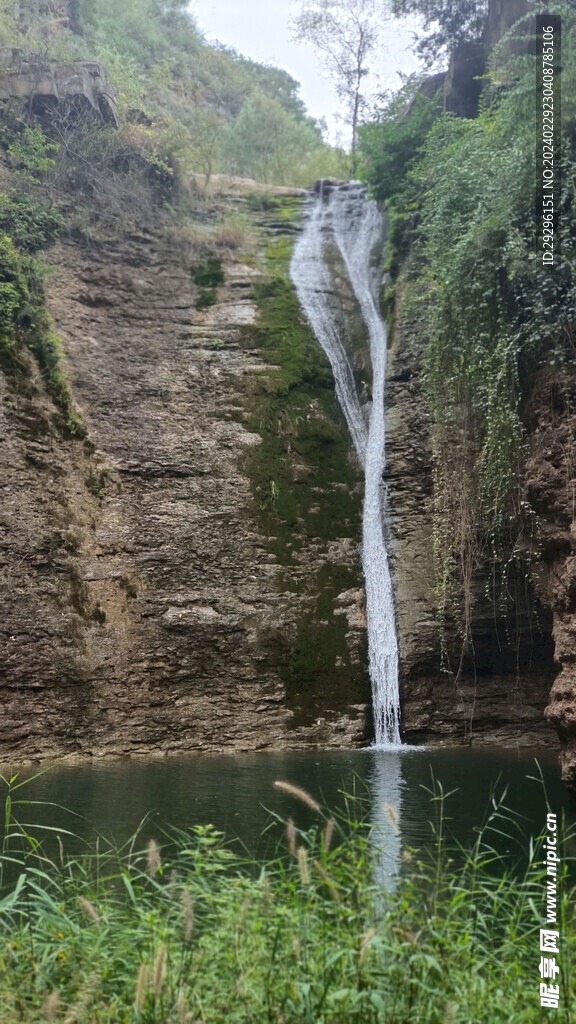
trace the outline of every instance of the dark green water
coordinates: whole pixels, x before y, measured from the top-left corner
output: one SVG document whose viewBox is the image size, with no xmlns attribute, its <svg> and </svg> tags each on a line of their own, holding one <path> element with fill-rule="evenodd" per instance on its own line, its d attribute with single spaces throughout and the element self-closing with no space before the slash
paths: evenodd
<svg viewBox="0 0 576 1024">
<path fill-rule="evenodd" d="M 14 796 L 61 806 L 24 805 L 13 808 L 19 820 L 69 830 L 82 839 L 63 838 L 68 849 L 95 843 L 97 833 L 121 845 L 141 826 L 141 847 L 152 837 L 162 842 L 162 825 L 190 826 L 210 823 L 259 856 L 275 851 L 284 827 L 272 816 L 292 817 L 300 828 L 314 823 L 315 815 L 293 798 L 273 788 L 273 781 L 280 778 L 305 788 L 331 811 L 345 811 L 346 794 L 355 794 L 364 801 L 374 827 L 375 840 L 387 850 L 383 860 L 392 868 L 403 847 L 424 848 L 435 842 L 431 827 L 439 809 L 439 800 L 433 801 L 428 791 L 440 783 L 445 793 L 456 790 L 445 799 L 443 811 L 447 830 L 462 844 L 470 844 L 490 811 L 506 790 L 504 804 L 513 811 L 519 826 L 506 829 L 514 838 L 492 836 L 500 851 L 521 857 L 526 838 L 544 831 L 547 801 L 560 818 L 565 813 L 568 824 L 576 824 L 576 803 L 561 782 L 555 753 L 549 751 L 473 750 L 467 749 L 260 753 L 208 756 L 153 762 L 108 762 L 79 767 L 54 767 L 19 790 Z M 386 804 L 393 809 L 399 828 L 392 826 Z M 539 779 L 541 769 L 545 787 Z"/>
</svg>

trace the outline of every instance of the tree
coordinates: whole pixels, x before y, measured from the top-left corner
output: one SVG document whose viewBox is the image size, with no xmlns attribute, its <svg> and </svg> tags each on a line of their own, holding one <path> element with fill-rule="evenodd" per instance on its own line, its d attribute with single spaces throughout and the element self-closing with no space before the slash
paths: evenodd
<svg viewBox="0 0 576 1024">
<path fill-rule="evenodd" d="M 293 180 L 296 168 L 306 161 L 308 155 L 322 145 L 320 136 L 311 124 L 297 120 L 286 112 L 278 100 L 270 98 L 256 90 L 246 101 L 239 115 L 229 130 L 224 149 L 225 164 L 235 173 L 254 178 L 262 182 L 285 184 Z"/>
<path fill-rule="evenodd" d="M 422 18 L 425 31 L 433 29 L 430 34 L 422 37 L 419 41 L 417 48 L 428 65 L 434 64 L 443 56 L 452 54 L 458 45 L 464 42 L 479 41 L 486 22 L 488 7 L 488 0 L 391 0 L 391 12 L 398 17 L 416 15 Z"/>
<path fill-rule="evenodd" d="M 379 40 L 382 21 L 382 3 L 377 0 L 302 0 L 300 12 L 291 24 L 295 40 L 312 44 L 319 53 L 326 72 L 333 79 L 338 97 L 347 105 L 352 138 L 352 170 L 354 174 L 357 164 L 357 130 L 363 102 L 362 89 L 363 80 L 369 71 L 366 62 L 369 55 L 375 48 Z"/>
</svg>

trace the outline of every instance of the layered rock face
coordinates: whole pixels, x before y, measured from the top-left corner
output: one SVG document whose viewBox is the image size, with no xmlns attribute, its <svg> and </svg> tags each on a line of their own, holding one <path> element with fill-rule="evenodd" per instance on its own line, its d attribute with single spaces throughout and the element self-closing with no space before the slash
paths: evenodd
<svg viewBox="0 0 576 1024">
<path fill-rule="evenodd" d="M 539 545 L 535 552 L 537 585 L 543 599 L 552 610 L 555 660 L 561 669 L 552 687 L 545 716 L 557 731 L 562 743 L 562 776 L 572 789 L 576 791 L 576 415 L 574 411 L 576 384 L 569 362 L 567 369 L 559 373 L 555 368 L 547 368 L 536 382 L 531 408 L 532 426 L 528 475 L 528 497 L 540 522 Z"/>
<path fill-rule="evenodd" d="M 89 432 L 87 441 L 63 440 L 53 424 L 53 410 L 37 376 L 23 392 L 0 376 L 3 453 L 1 576 L 4 590 L 2 632 L 6 656 L 1 688 L 1 760 L 60 756 L 68 753 L 128 755 L 274 747 L 347 746 L 363 742 L 369 731 L 359 559 L 354 531 L 315 531 L 298 520 L 292 526 L 290 559 L 275 553 L 275 538 L 265 529 L 249 466 L 262 437 L 248 426 L 255 394 L 271 388 L 275 372 L 257 345 L 260 316 L 253 292 L 268 281 L 263 230 L 260 254 L 251 259 L 225 258 L 216 304 L 198 308 L 200 290 L 180 249 L 161 235 L 136 230 L 128 237 L 88 243 L 61 242 L 49 254 L 55 269 L 48 282 L 49 305 L 66 353 L 66 369 Z M 285 445 L 296 487 L 308 490 L 313 513 L 329 516 L 339 481 L 319 483 L 313 456 L 300 453 L 295 440 Z M 317 654 L 325 643 L 333 650 L 333 660 L 319 671 L 301 648 L 311 639 Z M 312 404 L 306 415 L 326 432 L 326 415 Z M 329 588 L 327 565 L 340 586 Z"/>
<path fill-rule="evenodd" d="M 25 101 L 31 111 L 38 114 L 45 114 L 48 108 L 54 117 L 63 121 L 69 116 L 69 106 L 74 105 L 77 116 L 94 115 L 102 122 L 116 124 L 117 91 L 107 83 L 104 67 L 100 62 L 78 60 L 73 64 L 63 65 L 52 63 L 42 56 L 10 47 L 0 50 L 0 101 L 15 100 Z"/>
<path fill-rule="evenodd" d="M 452 674 L 446 672 L 442 657 L 442 631 L 436 614 L 437 601 L 434 591 L 432 497 L 432 469 L 429 415 L 417 381 L 422 356 L 415 343 L 407 338 L 400 311 L 388 362 L 387 433 L 390 550 L 393 559 L 402 680 L 403 724 L 408 741 L 556 745 L 557 739 L 543 715 L 557 670 L 551 636 L 551 614 L 544 593 L 542 602 L 518 570 L 509 577 L 507 608 L 495 607 L 487 595 L 489 578 L 480 576 L 475 580 L 472 607 L 472 651 L 460 662 L 461 642 L 453 620 L 443 623 L 444 643 Z"/>
</svg>

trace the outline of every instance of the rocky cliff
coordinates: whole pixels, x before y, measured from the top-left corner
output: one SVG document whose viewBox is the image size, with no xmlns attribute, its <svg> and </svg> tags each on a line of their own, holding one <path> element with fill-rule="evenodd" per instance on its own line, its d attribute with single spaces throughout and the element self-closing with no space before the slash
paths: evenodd
<svg viewBox="0 0 576 1024">
<path fill-rule="evenodd" d="M 538 544 L 534 554 L 538 590 L 553 616 L 552 631 L 555 661 L 559 671 L 552 687 L 545 716 L 556 730 L 562 743 L 561 759 L 563 779 L 576 791 L 576 416 L 574 412 L 576 395 L 576 375 L 572 362 L 563 370 L 550 366 L 541 372 L 535 385 L 529 411 L 531 428 L 527 489 L 528 497 L 540 521 Z M 565 340 L 574 353 L 574 338 L 567 333 Z"/>
<path fill-rule="evenodd" d="M 462 639 L 454 619 L 439 621 L 434 584 L 432 491 L 433 487 L 429 413 L 418 383 L 422 349 L 399 301 L 388 366 L 387 433 L 390 543 L 395 575 L 396 605 L 401 660 L 404 728 L 409 741 L 430 742 L 446 740 L 465 743 L 556 744 L 558 740 L 543 715 L 557 670 L 551 633 L 552 617 L 548 595 L 525 580 L 525 566 L 511 567 L 506 586 L 506 602 L 493 602 L 489 567 L 475 579 L 472 603 L 472 646 L 461 662 Z M 566 487 L 563 481 L 558 496 L 561 504 Z"/>
<path fill-rule="evenodd" d="M 488 565 L 476 575 L 471 590 L 472 615 L 470 648 L 462 660 L 457 624 L 450 618 L 438 621 L 434 591 L 432 491 L 433 481 L 429 420 L 418 377 L 425 340 L 404 309 L 403 294 L 398 290 L 388 374 L 388 460 L 391 546 L 395 565 L 398 626 L 402 659 L 405 728 L 409 738 L 429 740 L 439 736 L 460 737 L 463 742 L 558 743 L 549 725 L 553 724 L 562 743 L 563 777 L 576 787 L 574 675 L 574 441 L 576 424 L 572 412 L 575 390 L 573 324 L 560 325 L 559 349 L 565 348 L 561 371 L 553 362 L 524 385 L 524 417 L 529 449 L 523 490 L 534 515 L 532 535 L 520 540 L 516 559 L 507 567 L 504 588 Z M 529 7 L 525 0 L 490 0 L 484 38 L 477 48 L 485 64 L 491 49 L 520 18 L 526 21 L 499 53 L 496 62 L 510 49 L 517 53 L 532 45 L 526 23 Z M 441 86 L 446 107 L 466 116 L 474 116 L 474 82 L 467 70 L 465 47 L 456 52 L 449 72 L 429 79 L 422 90 L 432 95 Z"/>
<path fill-rule="evenodd" d="M 287 400 L 274 347 L 267 353 L 275 328 L 270 319 L 285 282 L 278 270 L 279 256 L 290 251 L 288 237 L 299 200 L 289 208 L 255 216 L 252 256 L 227 248 L 218 271 L 224 280 L 211 290 L 197 285 L 208 262 L 176 236 L 142 229 L 61 242 L 50 251 L 49 306 L 66 354 L 65 368 L 88 432 L 85 441 L 62 438 L 36 366 L 25 389 L 2 377 L 1 434 L 3 453 L 1 572 L 3 595 L 2 760 L 81 754 L 153 754 L 222 749 L 347 745 L 362 742 L 369 732 L 357 526 L 359 504 L 342 423 L 332 395 L 327 366 L 310 361 L 297 398 Z M 206 201 L 202 216 L 209 222 L 245 200 Z M 295 507 L 285 508 L 288 486 L 297 494 Z M 332 517 L 335 503 L 346 515 Z"/>
</svg>

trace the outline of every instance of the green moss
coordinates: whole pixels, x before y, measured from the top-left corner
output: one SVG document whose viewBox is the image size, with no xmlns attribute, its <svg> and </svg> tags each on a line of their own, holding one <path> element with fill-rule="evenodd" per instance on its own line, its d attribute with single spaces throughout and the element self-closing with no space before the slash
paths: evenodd
<svg viewBox="0 0 576 1024">
<path fill-rule="evenodd" d="M 105 467 L 100 469 L 91 468 L 86 478 L 85 483 L 88 490 L 97 498 L 104 498 L 107 492 L 109 477 L 111 471 L 110 467 Z"/>
<path fill-rule="evenodd" d="M 313 583 L 318 595 L 314 604 L 300 620 L 297 635 L 286 649 L 282 674 L 286 690 L 285 703 L 295 713 L 291 723 L 293 728 L 312 724 L 320 714 L 355 703 L 362 703 L 369 700 L 367 668 L 352 664 L 346 638 L 348 623 L 345 614 L 334 614 L 335 601 L 339 594 L 358 585 L 358 575 L 345 567 L 326 562 L 316 574 Z M 367 651 L 363 651 L 362 666 L 367 664 Z"/>
<path fill-rule="evenodd" d="M 261 313 L 259 323 L 249 331 L 250 346 L 256 345 L 271 366 L 268 373 L 260 375 L 251 385 L 247 426 L 262 436 L 262 444 L 251 450 L 246 466 L 267 535 L 273 539 L 273 549 L 283 564 L 290 564 L 294 547 L 300 541 L 293 531 L 298 526 L 298 535 L 329 540 L 344 536 L 357 536 L 359 528 L 359 504 L 347 430 L 335 396 L 332 372 L 325 356 L 302 318 L 297 298 L 286 273 L 292 244 L 283 237 L 268 248 L 267 255 L 274 276 L 255 289 L 255 296 Z"/>
<path fill-rule="evenodd" d="M 246 202 L 249 208 L 254 211 L 265 211 L 276 210 L 280 205 L 278 197 L 269 192 L 256 192 L 246 195 Z"/>
<path fill-rule="evenodd" d="M 293 243 L 282 236 L 269 245 L 266 254 L 270 277 L 253 291 L 261 314 L 257 325 L 246 330 L 246 345 L 257 348 L 271 368 L 251 381 L 247 398 L 246 427 L 260 435 L 262 443 L 249 449 L 243 468 L 251 481 L 262 532 L 282 569 L 279 574 L 279 587 L 300 596 L 304 610 L 295 639 L 269 635 L 267 646 L 286 686 L 287 702 L 294 712 L 293 727 L 314 722 L 324 711 L 367 700 L 367 674 L 351 664 L 346 638 L 347 617 L 333 614 L 336 595 L 359 584 L 359 571 L 327 561 L 320 570 L 306 580 L 290 571 L 300 550 L 315 541 L 326 542 L 360 537 L 361 497 L 347 429 L 335 395 L 333 376 L 328 361 L 304 319 L 287 271 Z"/>
</svg>

